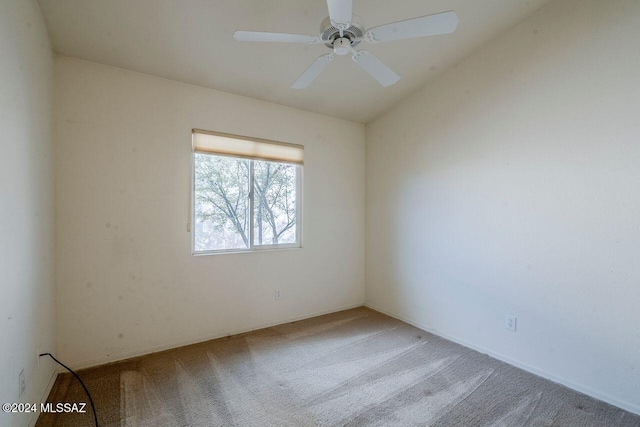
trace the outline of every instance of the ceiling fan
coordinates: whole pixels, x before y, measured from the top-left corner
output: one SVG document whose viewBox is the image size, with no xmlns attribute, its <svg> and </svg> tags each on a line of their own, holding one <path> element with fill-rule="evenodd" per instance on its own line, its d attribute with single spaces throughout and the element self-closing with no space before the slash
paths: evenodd
<svg viewBox="0 0 640 427">
<path fill-rule="evenodd" d="M 334 54 L 342 56 L 351 53 L 353 61 L 376 80 L 384 87 L 389 86 L 397 82 L 401 78 L 397 74 L 372 54 L 365 50 L 356 51 L 355 47 L 363 41 L 375 43 L 407 39 L 435 35 L 448 34 L 454 32 L 458 24 L 458 17 L 454 11 L 450 11 L 406 20 L 379 26 L 365 30 L 360 18 L 352 13 L 352 0 L 327 0 L 329 15 L 321 24 L 319 36 L 279 33 L 244 31 L 237 31 L 232 35 L 237 41 L 256 42 L 274 42 L 312 44 L 323 43 L 334 52 L 319 57 L 298 79 L 291 87 L 295 89 L 303 89 L 308 87 L 334 58 Z"/>
</svg>

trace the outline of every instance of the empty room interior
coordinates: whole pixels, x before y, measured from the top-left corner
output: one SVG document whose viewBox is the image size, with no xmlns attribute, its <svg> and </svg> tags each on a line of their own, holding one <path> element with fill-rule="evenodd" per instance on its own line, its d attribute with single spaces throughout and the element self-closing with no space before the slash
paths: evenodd
<svg viewBox="0 0 640 427">
<path fill-rule="evenodd" d="M 0 404 L 0 426 L 200 427 L 219 426 L 595 426 L 640 427 L 640 0 L 605 0 L 0 0 Z"/>
</svg>

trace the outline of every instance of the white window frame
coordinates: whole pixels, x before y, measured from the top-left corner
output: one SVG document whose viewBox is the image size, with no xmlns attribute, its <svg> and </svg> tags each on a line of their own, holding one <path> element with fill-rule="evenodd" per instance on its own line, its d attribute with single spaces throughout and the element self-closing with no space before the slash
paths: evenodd
<svg viewBox="0 0 640 427">
<path fill-rule="evenodd" d="M 284 163 L 275 161 L 258 159 L 248 159 L 243 157 L 211 153 L 198 153 L 192 150 L 191 157 L 190 213 L 190 222 L 187 228 L 191 235 L 191 253 L 193 256 L 227 254 L 297 249 L 302 248 L 302 211 L 303 189 L 303 165 L 295 164 L 296 170 L 296 242 L 283 244 L 255 245 L 254 240 L 254 161 L 270 161 L 273 163 Z M 237 159 L 248 160 L 250 163 L 249 186 L 249 215 L 250 219 L 249 228 L 249 248 L 222 249 L 218 250 L 196 251 L 195 246 L 195 224 L 195 154 L 231 157 Z M 251 139 L 247 137 L 232 135 L 240 139 Z"/>
</svg>

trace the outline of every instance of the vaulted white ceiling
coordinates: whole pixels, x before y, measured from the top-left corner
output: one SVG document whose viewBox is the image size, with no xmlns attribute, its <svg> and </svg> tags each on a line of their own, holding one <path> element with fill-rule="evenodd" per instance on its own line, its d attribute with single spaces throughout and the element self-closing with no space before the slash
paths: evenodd
<svg viewBox="0 0 640 427">
<path fill-rule="evenodd" d="M 359 122 L 367 122 L 425 83 L 440 71 L 453 64 L 493 37 L 507 29 L 549 0 L 354 0 L 353 12 L 362 18 L 367 28 L 387 23 L 454 9 L 460 20 L 457 31 L 450 35 L 365 46 L 403 78 L 395 85 L 383 88 L 356 65 L 349 56 L 337 57 L 307 90 L 296 90 L 289 87 L 317 57 L 331 51 L 322 44 L 302 45 L 237 42 L 231 37 L 235 29 L 308 34 L 318 34 L 321 21 L 328 15 L 326 2 L 322 0 L 39 0 L 55 51 L 60 54 L 141 72 Z"/>
</svg>

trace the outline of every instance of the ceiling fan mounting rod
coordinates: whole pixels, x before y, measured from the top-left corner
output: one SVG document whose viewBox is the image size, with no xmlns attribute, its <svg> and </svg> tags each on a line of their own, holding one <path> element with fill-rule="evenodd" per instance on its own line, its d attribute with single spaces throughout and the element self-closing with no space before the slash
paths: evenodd
<svg viewBox="0 0 640 427">
<path fill-rule="evenodd" d="M 348 29 L 351 25 L 351 23 L 341 23 L 335 22 L 332 18 L 330 21 L 333 26 L 337 29 L 339 30 L 340 36 L 340 37 L 344 37 L 344 31 Z"/>
</svg>

